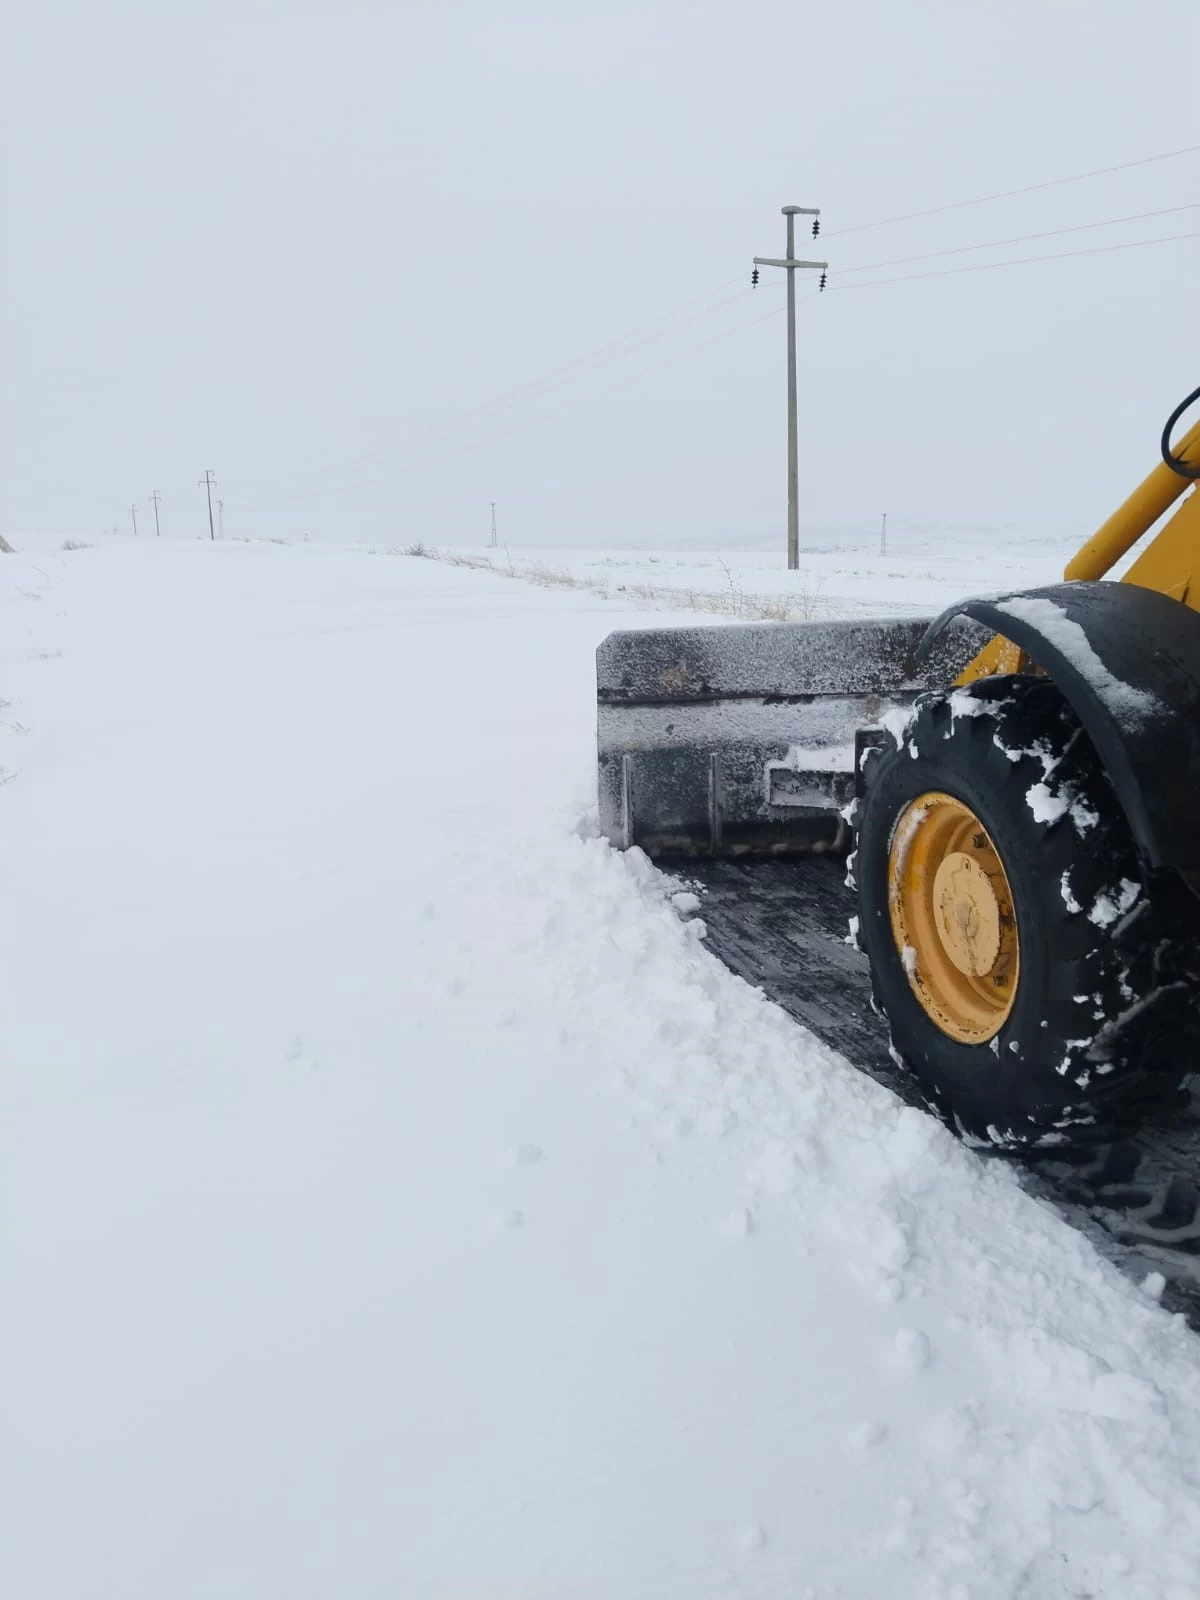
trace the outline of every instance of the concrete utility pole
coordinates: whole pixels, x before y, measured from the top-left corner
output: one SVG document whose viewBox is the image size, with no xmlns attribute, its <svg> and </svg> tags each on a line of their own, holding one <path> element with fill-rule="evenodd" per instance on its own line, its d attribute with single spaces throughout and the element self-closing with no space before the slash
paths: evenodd
<svg viewBox="0 0 1200 1600">
<path fill-rule="evenodd" d="M 754 257 L 754 265 L 779 267 L 787 270 L 788 412 L 788 510 L 787 565 L 792 571 L 798 567 L 798 460 L 795 289 L 795 270 L 800 269 L 826 270 L 828 262 L 802 260 L 795 258 L 794 235 L 794 217 L 799 214 L 819 217 L 819 209 L 785 205 L 781 210 L 786 219 L 786 257 L 782 259 Z"/>
<path fill-rule="evenodd" d="M 880 556 L 886 556 L 886 536 L 887 514 L 886 512 L 882 514 L 880 542 Z"/>
<path fill-rule="evenodd" d="M 217 502 L 218 512 L 218 535 L 223 541 L 223 499 L 219 498 Z"/>
<path fill-rule="evenodd" d="M 155 488 L 150 497 L 154 506 L 154 512 L 156 531 L 156 538 L 161 536 L 159 517 L 159 504 L 161 497 L 159 491 Z"/>
<path fill-rule="evenodd" d="M 491 504 L 491 530 L 490 543 L 492 548 L 497 547 L 497 528 L 495 508 L 494 500 Z"/>
<path fill-rule="evenodd" d="M 210 540 L 215 541 L 216 536 L 214 526 L 211 489 L 215 486 L 216 481 L 212 470 L 208 469 L 198 486 L 206 488 L 208 509 L 208 517 L 210 528 Z"/>
<path fill-rule="evenodd" d="M 138 535 L 136 515 L 136 505 L 131 505 L 130 510 L 132 521 L 134 537 Z"/>
</svg>

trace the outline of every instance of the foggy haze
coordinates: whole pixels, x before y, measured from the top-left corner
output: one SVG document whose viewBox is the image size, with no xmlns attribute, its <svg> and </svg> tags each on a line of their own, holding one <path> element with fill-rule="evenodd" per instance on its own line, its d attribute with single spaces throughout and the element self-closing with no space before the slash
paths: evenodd
<svg viewBox="0 0 1200 1600">
<path fill-rule="evenodd" d="M 153 534 L 150 490 L 160 489 L 164 537 L 208 535 L 201 475 L 215 471 L 228 536 L 485 543 L 494 500 L 503 540 L 521 544 L 782 544 L 785 516 L 783 275 L 768 268 L 750 290 L 751 257 L 784 253 L 784 203 L 822 207 L 822 238 L 798 230 L 798 251 L 830 260 L 828 292 L 800 283 L 801 540 L 878 525 L 879 513 L 986 541 L 990 530 L 1088 534 L 1153 463 L 1165 413 L 1199 380 L 1190 329 L 1200 267 L 1197 153 L 888 226 L 860 225 L 1200 144 L 1193 83 L 1200 19 L 1194 0 L 1137 8 L 1114 0 L 883 4 L 622 4 L 346 3 L 91 4 L 25 0 L 5 22 L 5 527 L 91 538 L 114 526 Z M 861 266 L 1046 232 L 1056 236 L 858 273 Z M 949 269 L 1073 251 L 1098 252 L 980 272 Z M 1101 247 L 1192 233 L 1192 238 L 1101 253 Z"/>
</svg>

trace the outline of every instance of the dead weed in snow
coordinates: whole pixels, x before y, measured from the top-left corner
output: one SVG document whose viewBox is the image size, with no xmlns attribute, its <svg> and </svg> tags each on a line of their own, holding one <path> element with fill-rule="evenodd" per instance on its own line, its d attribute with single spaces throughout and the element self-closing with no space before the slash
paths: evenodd
<svg viewBox="0 0 1200 1600">
<path fill-rule="evenodd" d="M 607 579 L 590 578 L 563 568 L 540 563 L 516 564 L 505 546 L 503 564 L 489 555 L 477 555 L 428 546 L 418 541 L 392 553 L 443 562 L 447 565 L 489 571 L 544 587 L 587 591 L 604 598 L 619 597 L 658 609 L 682 609 L 752 621 L 807 621 L 837 616 L 836 610 L 821 594 L 822 580 L 805 578 L 797 592 L 789 596 L 747 594 L 724 561 L 720 562 L 726 577 L 726 589 L 715 591 L 670 586 L 642 581 L 610 585 Z"/>
</svg>

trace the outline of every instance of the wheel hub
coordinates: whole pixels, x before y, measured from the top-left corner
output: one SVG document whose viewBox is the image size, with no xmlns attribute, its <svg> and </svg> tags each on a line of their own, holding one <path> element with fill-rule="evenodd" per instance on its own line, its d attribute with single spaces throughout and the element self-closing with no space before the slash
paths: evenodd
<svg viewBox="0 0 1200 1600">
<path fill-rule="evenodd" d="M 935 923 L 944 951 L 957 969 L 970 977 L 982 977 L 991 972 L 999 954 L 1001 940 L 999 903 L 989 876 L 972 855 L 961 850 L 948 853 L 936 869 L 933 888 Z"/>
<path fill-rule="evenodd" d="M 910 802 L 898 819 L 889 853 L 889 903 L 893 934 L 914 995 L 942 1031 L 963 1043 L 982 1043 L 992 1038 L 1007 1019 L 1015 998 L 1019 969 L 1019 944 L 1010 886 L 1000 858 L 981 820 L 963 800 L 933 790 Z"/>
</svg>

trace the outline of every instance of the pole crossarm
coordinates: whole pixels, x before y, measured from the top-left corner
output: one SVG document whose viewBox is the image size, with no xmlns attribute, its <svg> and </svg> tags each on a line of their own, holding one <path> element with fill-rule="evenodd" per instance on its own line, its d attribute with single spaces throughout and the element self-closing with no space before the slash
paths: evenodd
<svg viewBox="0 0 1200 1600">
<path fill-rule="evenodd" d="M 771 258 L 753 257 L 753 264 L 761 266 L 763 265 L 788 269 L 807 268 L 827 270 L 828 266 L 828 261 L 812 261 L 793 258 Z"/>
</svg>

